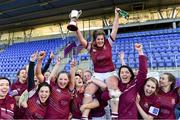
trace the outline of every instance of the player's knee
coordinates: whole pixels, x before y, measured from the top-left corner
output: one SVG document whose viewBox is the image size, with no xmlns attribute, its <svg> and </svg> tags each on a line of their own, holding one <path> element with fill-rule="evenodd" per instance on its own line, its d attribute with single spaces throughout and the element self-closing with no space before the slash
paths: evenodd
<svg viewBox="0 0 180 120">
<path fill-rule="evenodd" d="M 119 89 L 114 90 L 116 89 L 109 89 L 109 93 L 112 98 L 112 100 L 117 101 L 119 101 L 119 98 L 122 93 Z"/>
</svg>

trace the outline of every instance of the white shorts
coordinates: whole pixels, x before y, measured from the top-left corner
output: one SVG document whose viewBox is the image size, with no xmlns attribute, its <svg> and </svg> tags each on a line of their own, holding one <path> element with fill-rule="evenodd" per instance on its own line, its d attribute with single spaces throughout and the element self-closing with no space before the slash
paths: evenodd
<svg viewBox="0 0 180 120">
<path fill-rule="evenodd" d="M 106 82 L 107 78 L 108 78 L 112 76 L 116 76 L 118 79 L 118 75 L 116 71 L 111 71 L 113 72 L 99 73 L 94 72 L 92 78 L 94 78 L 104 82 Z"/>
</svg>

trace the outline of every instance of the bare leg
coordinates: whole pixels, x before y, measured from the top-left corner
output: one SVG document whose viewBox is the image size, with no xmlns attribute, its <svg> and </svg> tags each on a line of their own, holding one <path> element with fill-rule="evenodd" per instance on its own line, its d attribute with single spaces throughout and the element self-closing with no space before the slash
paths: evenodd
<svg viewBox="0 0 180 120">
<path fill-rule="evenodd" d="M 83 100 L 83 104 L 86 104 L 92 102 L 92 98 L 93 100 L 92 95 L 97 91 L 98 87 L 99 86 L 94 85 L 96 84 L 91 83 L 90 84 L 89 83 L 87 87 L 86 87 L 84 96 Z M 84 118 L 87 118 L 89 114 L 90 110 L 91 109 L 85 109 L 82 114 L 83 119 Z"/>
<path fill-rule="evenodd" d="M 118 116 L 119 98 L 121 92 L 120 91 L 118 87 L 118 81 L 117 77 L 113 76 L 109 77 L 106 81 L 106 82 L 110 95 L 112 98 L 109 102 L 111 107 L 112 114 L 114 118 L 117 118 Z"/>
</svg>

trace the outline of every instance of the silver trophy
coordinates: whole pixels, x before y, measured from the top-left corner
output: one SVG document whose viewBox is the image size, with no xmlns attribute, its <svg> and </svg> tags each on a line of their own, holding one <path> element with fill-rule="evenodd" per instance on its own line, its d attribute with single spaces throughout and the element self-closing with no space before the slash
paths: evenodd
<svg viewBox="0 0 180 120">
<path fill-rule="evenodd" d="M 67 27 L 68 30 L 73 31 L 77 31 L 78 27 L 77 29 L 77 23 L 76 22 L 79 17 L 82 13 L 82 10 L 77 11 L 79 10 L 72 10 L 70 14 L 69 13 L 69 17 L 71 20 Z"/>
</svg>

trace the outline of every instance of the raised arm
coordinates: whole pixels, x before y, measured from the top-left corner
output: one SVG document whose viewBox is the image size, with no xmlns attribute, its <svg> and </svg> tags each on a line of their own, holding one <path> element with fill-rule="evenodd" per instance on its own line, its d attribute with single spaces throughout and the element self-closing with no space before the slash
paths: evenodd
<svg viewBox="0 0 180 120">
<path fill-rule="evenodd" d="M 139 55 L 140 57 L 140 55 L 144 55 L 143 52 L 143 48 L 142 44 L 136 43 L 135 44 L 135 48 L 137 51 Z"/>
<path fill-rule="evenodd" d="M 124 60 L 124 52 L 121 51 L 119 54 L 119 58 L 120 58 L 121 65 L 126 65 L 125 61 Z"/>
<path fill-rule="evenodd" d="M 33 54 L 32 54 L 30 58 L 29 66 L 28 73 L 28 91 L 32 90 L 35 85 L 34 80 L 34 72 L 35 62 L 37 58 L 38 52 L 37 52 Z"/>
<path fill-rule="evenodd" d="M 73 61 L 69 64 L 71 64 L 70 73 L 71 77 L 69 87 L 70 90 L 74 90 L 75 86 L 75 75 L 77 62 L 75 60 L 71 60 Z"/>
<path fill-rule="evenodd" d="M 145 55 L 143 53 L 143 48 L 142 44 L 137 43 L 135 44 L 135 48 L 138 52 L 139 56 L 139 69 L 138 73 L 136 77 L 137 79 L 137 83 L 138 85 L 137 86 L 139 90 L 145 82 L 147 77 L 147 70 L 148 72 L 147 67 L 147 59 Z"/>
<path fill-rule="evenodd" d="M 81 44 L 84 48 L 86 48 L 88 43 L 87 44 L 87 40 L 85 40 L 80 30 L 79 29 L 76 31 L 76 35 Z"/>
<path fill-rule="evenodd" d="M 146 113 L 142 108 L 139 103 L 140 102 L 140 98 L 139 93 L 136 98 L 136 105 L 138 109 L 138 111 L 143 119 L 149 120 L 153 120 L 154 118 L 154 117 Z"/>
<path fill-rule="evenodd" d="M 54 83 L 56 79 L 59 72 L 61 59 L 59 58 L 57 58 L 56 63 L 56 64 L 53 69 L 48 79 L 49 80 L 53 81 Z"/>
<path fill-rule="evenodd" d="M 44 76 L 44 74 L 47 70 L 49 68 L 50 64 L 54 57 L 54 54 L 51 50 L 50 57 L 44 67 L 43 69 L 42 67 L 42 73 Z"/>
<path fill-rule="evenodd" d="M 45 51 L 41 51 L 38 57 L 38 60 L 36 68 L 36 76 L 38 79 L 40 83 L 44 82 L 44 77 L 41 70 L 42 66 L 42 62 L 45 56 L 46 56 L 46 52 Z"/>
<path fill-rule="evenodd" d="M 116 37 L 119 25 L 119 13 L 120 9 L 119 8 L 115 8 L 115 16 L 112 28 L 111 36 L 113 39 L 114 41 L 116 38 Z"/>
</svg>

